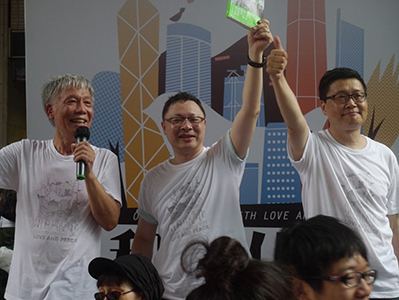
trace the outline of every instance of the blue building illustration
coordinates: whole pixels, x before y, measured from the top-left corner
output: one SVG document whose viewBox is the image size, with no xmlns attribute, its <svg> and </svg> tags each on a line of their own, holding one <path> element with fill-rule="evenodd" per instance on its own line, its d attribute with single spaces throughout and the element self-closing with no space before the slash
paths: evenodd
<svg viewBox="0 0 399 300">
<path fill-rule="evenodd" d="M 301 202 L 301 188 L 300 177 L 292 165 L 288 157 L 287 150 L 287 131 L 285 123 L 269 123 L 265 132 L 265 139 L 262 182 L 261 203 L 296 203 Z"/>
<path fill-rule="evenodd" d="M 167 30 L 166 74 L 165 85 L 165 92 L 185 91 L 191 93 L 203 101 L 209 106 L 211 106 L 211 33 L 208 31 L 195 25 L 182 23 L 169 24 Z"/>
<path fill-rule="evenodd" d="M 341 20 L 341 11 L 339 8 L 337 11 L 337 26 L 336 49 L 336 67 L 346 67 L 351 68 L 357 71 L 363 78 L 364 68 L 364 29 L 358 27 L 347 22 Z"/>
<path fill-rule="evenodd" d="M 240 188 L 240 204 L 258 204 L 258 194 L 259 172 L 259 163 L 246 163 L 245 169 Z"/>
<path fill-rule="evenodd" d="M 241 66 L 241 70 L 244 71 L 244 76 L 240 76 L 235 70 L 226 70 L 229 74 L 224 81 L 224 91 L 223 112 L 223 116 L 228 120 L 233 121 L 236 115 L 240 109 L 242 105 L 242 96 L 244 84 L 245 77 L 247 66 Z M 265 127 L 264 100 L 262 92 L 261 105 L 261 110 L 257 122 L 257 127 Z"/>
</svg>

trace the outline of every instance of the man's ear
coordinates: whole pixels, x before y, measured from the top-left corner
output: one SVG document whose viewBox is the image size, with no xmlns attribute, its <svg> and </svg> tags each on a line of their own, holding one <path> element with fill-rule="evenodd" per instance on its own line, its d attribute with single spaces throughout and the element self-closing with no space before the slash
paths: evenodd
<svg viewBox="0 0 399 300">
<path fill-rule="evenodd" d="M 294 294 L 298 300 L 314 300 L 317 298 L 313 289 L 308 283 L 303 280 L 295 278 L 293 282 L 293 290 Z"/>
<path fill-rule="evenodd" d="M 49 119 L 54 119 L 54 110 L 52 105 L 51 104 L 47 104 L 46 106 L 46 110 L 45 110 L 47 115 Z"/>
<path fill-rule="evenodd" d="M 326 104 L 326 102 L 322 100 L 318 100 L 320 101 L 320 107 L 324 115 L 327 115 L 326 108 L 325 110 Z"/>
</svg>

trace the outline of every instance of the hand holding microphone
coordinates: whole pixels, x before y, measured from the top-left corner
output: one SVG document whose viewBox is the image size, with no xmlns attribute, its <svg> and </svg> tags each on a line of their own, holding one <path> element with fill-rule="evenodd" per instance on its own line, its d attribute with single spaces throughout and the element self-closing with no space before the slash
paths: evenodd
<svg viewBox="0 0 399 300">
<path fill-rule="evenodd" d="M 88 141 L 90 137 L 90 131 L 88 127 L 84 126 L 81 126 L 76 129 L 75 133 L 76 143 L 85 142 L 83 141 Z M 81 160 L 76 163 L 76 178 L 79 180 L 84 180 L 85 178 L 85 164 L 83 160 Z"/>
</svg>

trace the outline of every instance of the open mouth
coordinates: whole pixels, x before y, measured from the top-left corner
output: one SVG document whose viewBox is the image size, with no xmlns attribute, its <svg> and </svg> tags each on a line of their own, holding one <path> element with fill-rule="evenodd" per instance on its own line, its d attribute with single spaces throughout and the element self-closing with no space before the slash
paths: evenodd
<svg viewBox="0 0 399 300">
<path fill-rule="evenodd" d="M 80 119 L 76 119 L 72 120 L 72 122 L 78 124 L 82 124 L 86 123 L 86 120 Z"/>
</svg>

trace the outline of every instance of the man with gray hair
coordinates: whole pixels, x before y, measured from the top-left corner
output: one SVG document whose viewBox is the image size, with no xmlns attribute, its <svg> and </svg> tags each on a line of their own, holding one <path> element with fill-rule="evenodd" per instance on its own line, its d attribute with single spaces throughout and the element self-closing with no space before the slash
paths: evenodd
<svg viewBox="0 0 399 300">
<path fill-rule="evenodd" d="M 7 299 L 68 299 L 72 298 L 89 299 L 96 290 L 95 282 L 89 275 L 87 269 L 89 262 L 100 255 L 101 237 L 101 228 L 112 230 L 117 225 L 120 213 L 121 195 L 119 169 L 117 157 L 111 151 L 90 145 L 88 141 L 77 142 L 75 136 L 76 129 L 82 126 L 89 128 L 94 117 L 93 102 L 93 88 L 87 79 L 80 75 L 67 74 L 52 79 L 43 86 L 42 102 L 46 115 L 55 129 L 55 135 L 53 139 L 41 141 L 25 139 L 0 149 L 0 188 L 17 190 L 18 198 L 14 252 L 5 297 Z M 81 161 L 85 164 L 84 180 L 76 180 L 76 163 Z"/>
</svg>

